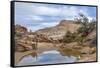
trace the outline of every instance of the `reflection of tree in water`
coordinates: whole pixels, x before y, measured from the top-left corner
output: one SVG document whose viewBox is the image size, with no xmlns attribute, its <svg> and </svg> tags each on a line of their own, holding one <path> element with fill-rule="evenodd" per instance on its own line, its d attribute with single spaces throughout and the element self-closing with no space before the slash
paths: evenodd
<svg viewBox="0 0 100 68">
<path fill-rule="evenodd" d="M 34 59 L 35 57 L 37 61 L 37 51 L 33 51 L 35 52 L 29 53 L 20 57 L 20 59 L 18 59 L 18 63 L 20 61 L 25 57 L 31 55 Z"/>
<path fill-rule="evenodd" d="M 30 54 L 34 59 L 35 57 L 37 61 L 38 54 L 37 51 L 34 52 Z"/>
<path fill-rule="evenodd" d="M 37 60 L 38 54 L 38 48 L 39 36 L 40 35 L 36 34 L 34 40 L 35 38 L 35 44 L 32 44 L 33 50 L 34 50 L 36 51 L 30 54 L 31 56 L 36 58 Z"/>
<path fill-rule="evenodd" d="M 20 61 L 25 57 L 29 55 L 31 55 L 34 59 L 35 57 L 37 61 L 38 53 L 38 44 L 39 40 L 38 42 L 39 38 L 38 37 L 40 36 L 36 35 L 35 36 L 34 40 L 36 40 L 34 42 L 36 43 L 32 43 L 32 50 L 34 50 L 32 53 L 31 50 L 25 52 L 26 54 L 20 57 L 19 61 Z M 32 42 L 32 39 L 31 40 Z M 28 54 L 28 52 L 29 52 L 29 53 Z M 23 52 L 23 54 L 24 54 L 24 53 Z"/>
</svg>

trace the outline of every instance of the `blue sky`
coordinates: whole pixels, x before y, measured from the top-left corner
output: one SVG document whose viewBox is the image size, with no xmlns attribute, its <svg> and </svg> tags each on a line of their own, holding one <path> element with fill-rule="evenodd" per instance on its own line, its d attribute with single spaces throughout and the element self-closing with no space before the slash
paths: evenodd
<svg viewBox="0 0 100 68">
<path fill-rule="evenodd" d="M 15 5 L 15 24 L 19 24 L 28 28 L 28 30 L 37 31 L 35 30 L 41 29 L 47 27 L 55 26 L 56 25 L 62 20 L 74 20 L 74 18 L 76 15 L 77 17 L 79 13 L 83 13 L 85 15 L 90 19 L 88 20 L 96 19 L 96 7 L 82 6 L 78 6 L 66 5 L 62 5 L 48 4 L 32 3 L 28 3 L 16 2 Z"/>
</svg>

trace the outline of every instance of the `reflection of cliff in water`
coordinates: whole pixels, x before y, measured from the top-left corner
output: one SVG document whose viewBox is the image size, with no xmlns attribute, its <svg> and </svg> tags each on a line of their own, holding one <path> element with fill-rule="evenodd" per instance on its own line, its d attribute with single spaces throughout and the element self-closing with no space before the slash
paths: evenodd
<svg viewBox="0 0 100 68">
<path fill-rule="evenodd" d="M 23 64 L 27 65 L 29 64 L 25 63 L 25 61 L 28 62 L 30 62 L 28 63 L 33 65 L 34 64 L 53 64 L 53 62 L 56 63 L 60 63 L 58 62 L 62 63 L 67 63 L 76 62 L 77 61 L 79 56 L 80 56 L 80 53 L 77 51 L 69 49 L 58 48 L 57 50 L 53 50 L 41 52 L 39 55 L 38 51 L 35 51 L 26 55 L 22 57 L 21 58 L 17 64 L 20 65 L 18 64 L 22 65 L 20 64 L 25 65 Z M 54 59 L 54 57 L 55 57 L 55 58 Z M 30 61 L 30 59 L 31 59 L 31 60 Z M 27 60 L 28 61 L 26 61 L 26 60 Z M 62 59 L 62 62 L 61 61 Z M 32 62 L 32 63 L 31 64 L 31 62 Z"/>
</svg>

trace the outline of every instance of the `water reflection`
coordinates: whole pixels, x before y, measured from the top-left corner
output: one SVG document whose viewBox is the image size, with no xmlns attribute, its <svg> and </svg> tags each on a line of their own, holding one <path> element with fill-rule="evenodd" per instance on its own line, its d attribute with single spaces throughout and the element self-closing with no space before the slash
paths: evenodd
<svg viewBox="0 0 100 68">
<path fill-rule="evenodd" d="M 28 54 L 30 55 L 36 59 L 37 59 L 38 55 L 37 51 L 33 52 L 35 53 Z"/>
<path fill-rule="evenodd" d="M 79 52 L 76 50 L 72 51 L 74 50 L 69 49 L 65 48 L 67 49 L 63 48 L 59 48 L 56 50 L 45 51 L 39 54 L 38 53 L 37 51 L 31 53 L 25 56 L 20 60 L 16 66 L 29 65 L 35 65 L 48 64 L 62 63 L 72 63 L 77 61 L 78 60 L 78 56 L 80 56 L 80 52 Z"/>
<path fill-rule="evenodd" d="M 81 56 L 81 52 L 77 50 L 65 48 L 58 48 L 58 50 L 62 56 L 73 56 L 77 57 Z"/>
</svg>

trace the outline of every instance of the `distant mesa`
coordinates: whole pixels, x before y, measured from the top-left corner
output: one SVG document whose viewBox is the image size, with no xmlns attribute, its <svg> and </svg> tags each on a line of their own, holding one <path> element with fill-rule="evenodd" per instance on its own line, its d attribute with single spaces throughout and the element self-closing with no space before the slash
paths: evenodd
<svg viewBox="0 0 100 68">
<path fill-rule="evenodd" d="M 40 33 L 45 35 L 54 39 L 62 39 L 64 35 L 65 35 L 67 31 L 70 31 L 72 33 L 77 31 L 77 30 L 81 25 L 80 24 L 76 24 L 74 21 L 70 20 L 61 20 L 58 25 L 55 25 L 55 26 L 42 29 L 41 29 L 35 32 L 39 34 L 40 34 Z"/>
<path fill-rule="evenodd" d="M 74 21 L 72 20 L 61 20 L 59 24 L 57 25 L 60 26 L 65 26 L 69 24 L 74 23 Z"/>
</svg>

